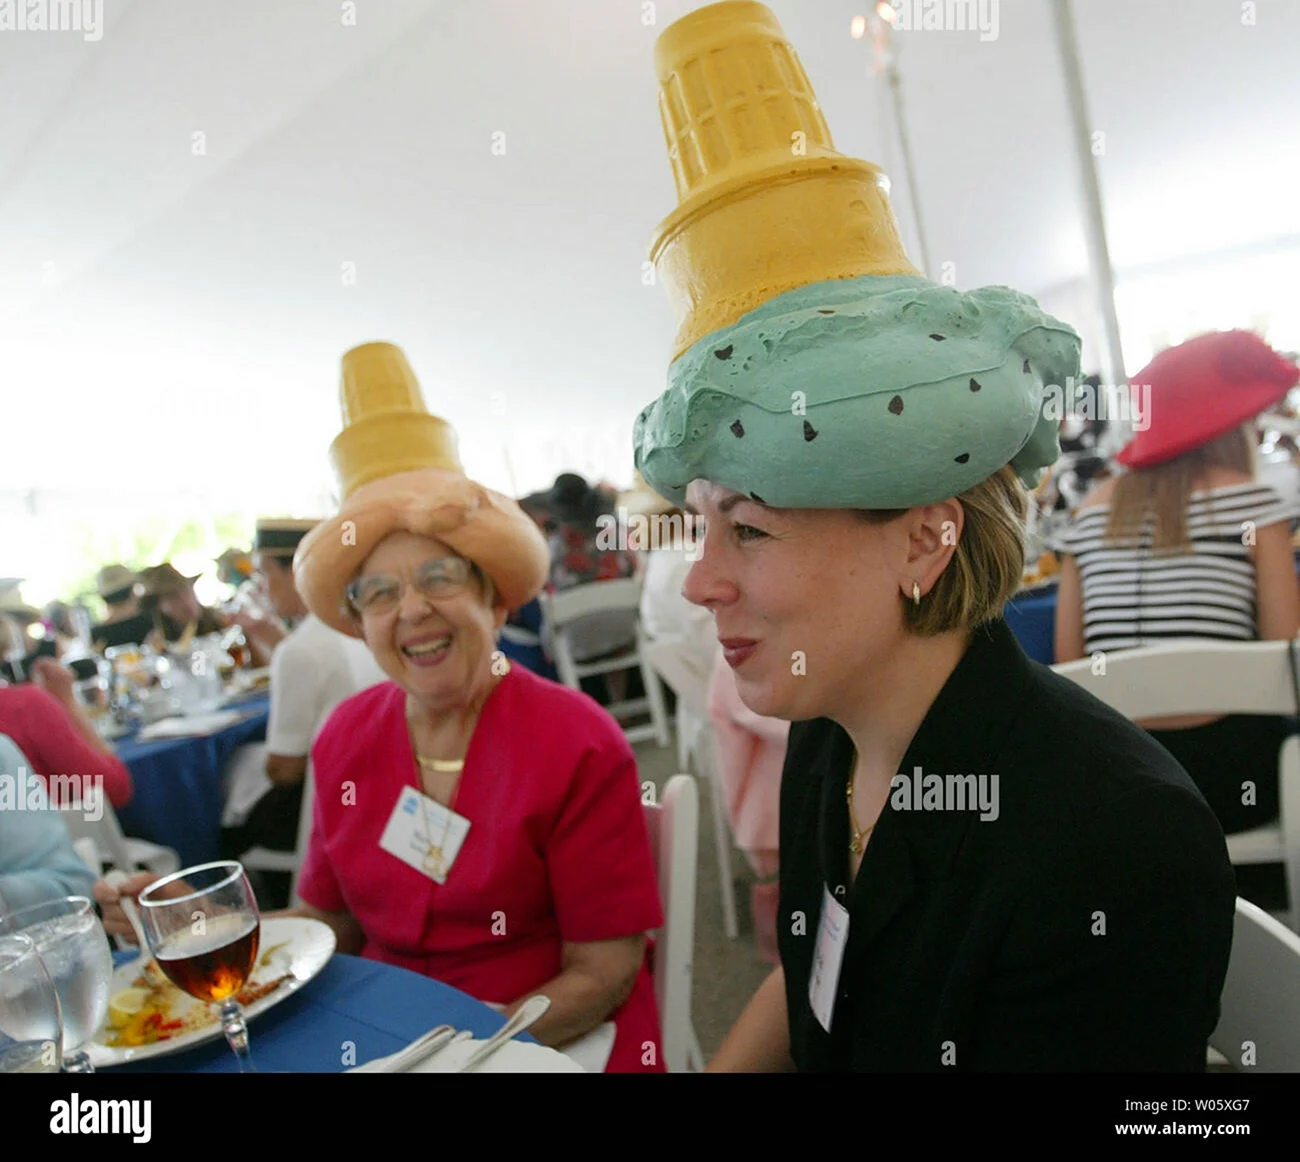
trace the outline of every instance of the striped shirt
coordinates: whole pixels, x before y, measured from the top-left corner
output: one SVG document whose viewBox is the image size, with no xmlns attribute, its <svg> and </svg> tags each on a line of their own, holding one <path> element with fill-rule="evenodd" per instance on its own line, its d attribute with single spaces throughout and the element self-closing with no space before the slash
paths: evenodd
<svg viewBox="0 0 1300 1162">
<path fill-rule="evenodd" d="M 1102 540 L 1111 509 L 1106 503 L 1079 511 L 1062 540 L 1062 552 L 1075 558 L 1081 578 L 1085 653 L 1132 648 L 1174 639 L 1207 638 L 1246 641 L 1257 639 L 1255 570 L 1250 551 L 1253 530 L 1297 516 L 1296 509 L 1267 484 L 1252 482 L 1194 492 L 1189 500 L 1187 526 L 1192 548 L 1176 553 L 1152 554 L 1153 523 L 1149 516 L 1141 534 L 1104 547 Z"/>
</svg>

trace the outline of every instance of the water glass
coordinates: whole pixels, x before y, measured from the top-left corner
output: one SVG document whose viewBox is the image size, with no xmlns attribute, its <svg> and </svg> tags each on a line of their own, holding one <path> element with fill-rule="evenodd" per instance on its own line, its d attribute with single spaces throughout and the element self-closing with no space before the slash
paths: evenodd
<svg viewBox="0 0 1300 1162">
<path fill-rule="evenodd" d="M 0 937 L 21 933 L 31 939 L 57 991 L 62 1017 L 63 1069 L 68 1072 L 94 1072 L 86 1048 L 103 1024 L 106 1016 L 113 968 L 110 944 L 90 900 L 84 897 L 68 897 L 0 916 Z"/>
<path fill-rule="evenodd" d="M 0 936 L 0 1074 L 20 1072 L 59 1072 L 63 1063 L 63 1031 L 61 1010 L 57 992 L 33 940 L 27 935 Z"/>
</svg>

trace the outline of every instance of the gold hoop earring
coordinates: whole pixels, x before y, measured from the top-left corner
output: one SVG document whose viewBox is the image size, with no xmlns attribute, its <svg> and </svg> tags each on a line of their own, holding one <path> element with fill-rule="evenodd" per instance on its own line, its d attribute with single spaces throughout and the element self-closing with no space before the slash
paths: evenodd
<svg viewBox="0 0 1300 1162">
<path fill-rule="evenodd" d="M 920 605 L 921 595 L 918 581 L 914 581 L 912 589 L 912 596 L 915 607 Z"/>
</svg>

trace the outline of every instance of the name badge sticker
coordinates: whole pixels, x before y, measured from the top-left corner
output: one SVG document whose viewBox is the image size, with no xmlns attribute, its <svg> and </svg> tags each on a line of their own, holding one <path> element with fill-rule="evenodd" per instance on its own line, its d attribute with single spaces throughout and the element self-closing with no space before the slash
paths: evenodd
<svg viewBox="0 0 1300 1162">
<path fill-rule="evenodd" d="M 381 848 L 437 883 L 445 883 L 470 827 L 469 820 L 411 787 L 405 788 L 399 797 L 380 841 Z"/>
<path fill-rule="evenodd" d="M 830 1032 L 840 973 L 848 935 L 849 915 L 824 886 L 821 915 L 813 964 L 809 985 L 809 995 L 812 1011 L 826 1032 Z"/>
</svg>

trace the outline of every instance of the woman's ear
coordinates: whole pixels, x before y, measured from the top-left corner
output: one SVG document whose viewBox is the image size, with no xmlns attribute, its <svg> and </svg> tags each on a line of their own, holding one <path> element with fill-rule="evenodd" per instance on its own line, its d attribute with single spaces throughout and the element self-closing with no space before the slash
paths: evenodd
<svg viewBox="0 0 1300 1162">
<path fill-rule="evenodd" d="M 905 580 L 905 595 L 910 599 L 912 581 L 919 585 L 922 596 L 929 592 L 951 560 L 964 528 L 964 510 L 959 500 L 951 498 L 946 500 L 911 510 L 908 515 L 908 543 L 907 566 L 910 575 Z"/>
</svg>

